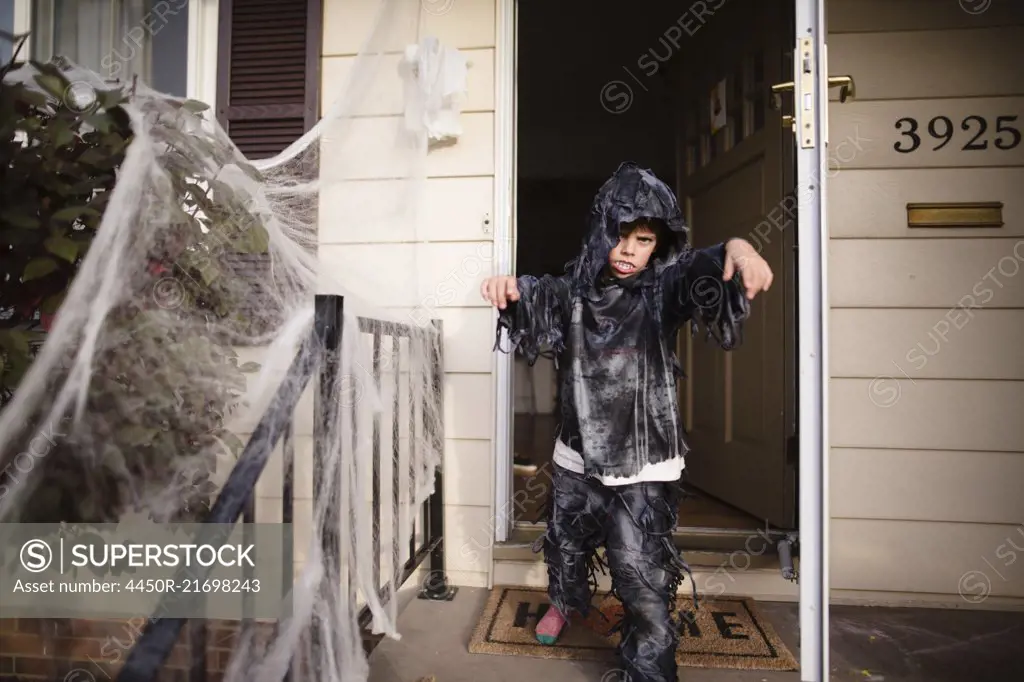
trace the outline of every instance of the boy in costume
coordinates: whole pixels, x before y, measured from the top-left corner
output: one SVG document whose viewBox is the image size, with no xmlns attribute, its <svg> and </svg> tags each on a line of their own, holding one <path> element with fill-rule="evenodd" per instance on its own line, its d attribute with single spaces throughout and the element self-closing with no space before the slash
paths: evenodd
<svg viewBox="0 0 1024 682">
<path fill-rule="evenodd" d="M 560 429 L 554 445 L 552 487 L 545 535 L 540 540 L 548 570 L 550 607 L 537 626 L 537 639 L 553 645 L 573 610 L 586 617 L 596 588 L 596 549 L 603 544 L 615 595 L 623 604 L 618 652 L 629 682 L 676 682 L 679 626 L 673 617 L 676 590 L 689 569 L 672 544 L 686 446 L 676 398 L 676 381 L 682 373 L 674 352 L 677 333 L 684 323 L 700 321 L 723 349 L 731 350 L 741 343 L 742 324 L 749 314 L 749 300 L 772 284 L 772 270 L 749 243 L 739 238 L 704 249 L 691 248 L 678 202 L 670 188 L 648 171 L 631 162 L 622 164 L 600 189 L 591 208 L 581 252 L 561 276 L 490 277 L 481 287 L 482 296 L 499 309 L 498 340 L 506 329 L 513 350 L 518 350 L 532 365 L 540 354 L 552 354 L 559 374 Z"/>
</svg>

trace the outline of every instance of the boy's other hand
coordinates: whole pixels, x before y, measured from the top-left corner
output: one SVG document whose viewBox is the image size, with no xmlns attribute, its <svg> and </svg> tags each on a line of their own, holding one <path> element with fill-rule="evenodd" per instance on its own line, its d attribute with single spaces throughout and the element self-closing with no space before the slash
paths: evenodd
<svg viewBox="0 0 1024 682">
<path fill-rule="evenodd" d="M 723 274 L 723 281 L 730 281 L 737 270 L 741 272 L 743 285 L 746 291 L 746 297 L 751 301 L 760 291 L 768 291 L 773 280 L 773 274 L 768 264 L 748 241 L 739 238 L 735 238 L 728 241 L 725 248 L 726 253 Z"/>
<path fill-rule="evenodd" d="M 481 284 L 481 293 L 483 298 L 500 309 L 505 309 L 508 301 L 518 301 L 520 297 L 515 276 L 497 276 L 488 278 Z"/>
</svg>

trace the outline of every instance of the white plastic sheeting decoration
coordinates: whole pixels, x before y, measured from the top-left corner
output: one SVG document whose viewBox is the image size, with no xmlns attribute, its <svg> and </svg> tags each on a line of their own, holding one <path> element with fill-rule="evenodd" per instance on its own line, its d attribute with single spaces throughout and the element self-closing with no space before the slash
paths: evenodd
<svg viewBox="0 0 1024 682">
<path fill-rule="evenodd" d="M 430 142 L 454 141 L 463 133 L 459 117 L 467 92 L 467 76 L 469 64 L 464 55 L 454 48 L 442 46 L 436 37 L 425 37 L 420 43 L 407 46 L 399 69 L 405 85 L 405 123 L 408 131 L 421 135 L 425 132 Z"/>
</svg>

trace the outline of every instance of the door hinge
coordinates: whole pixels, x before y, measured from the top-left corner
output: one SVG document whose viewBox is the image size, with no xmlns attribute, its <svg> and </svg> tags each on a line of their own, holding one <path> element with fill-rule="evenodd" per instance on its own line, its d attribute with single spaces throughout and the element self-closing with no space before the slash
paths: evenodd
<svg viewBox="0 0 1024 682">
<path fill-rule="evenodd" d="M 799 549 L 799 533 L 794 532 L 789 534 L 777 543 L 777 548 L 782 576 L 788 581 L 795 582 L 799 582 L 799 576 L 793 562 L 793 549 Z"/>
<path fill-rule="evenodd" d="M 794 433 L 787 438 L 786 447 L 786 457 L 788 465 L 797 465 L 799 462 L 799 437 L 797 433 Z"/>
</svg>

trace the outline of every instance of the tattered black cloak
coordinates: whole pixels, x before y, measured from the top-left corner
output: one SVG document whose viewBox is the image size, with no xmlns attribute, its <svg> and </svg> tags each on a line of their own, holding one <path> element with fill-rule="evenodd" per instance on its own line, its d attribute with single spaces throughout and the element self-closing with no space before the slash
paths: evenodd
<svg viewBox="0 0 1024 682">
<path fill-rule="evenodd" d="M 563 276 L 517 277 L 520 299 L 499 312 L 496 348 L 500 348 L 501 330 L 506 329 L 512 346 L 506 352 L 519 351 L 532 366 L 539 355 L 554 356 L 559 377 L 561 422 L 558 438 L 584 456 L 585 474 L 623 477 L 636 475 L 644 465 L 686 455 L 687 450 L 678 408 L 676 382 L 682 374 L 675 352 L 677 332 L 686 321 L 700 321 L 726 351 L 741 344 L 742 323 L 750 313 L 738 276 L 723 282 L 724 244 L 696 250 L 688 244 L 687 229 L 673 191 L 649 171 L 631 162 L 623 163 L 597 193 L 588 218 L 589 226 L 579 256 L 568 264 Z M 643 218 L 660 221 L 674 239 L 667 249 L 660 245 L 649 267 L 624 280 L 610 276 L 608 255 L 620 239 L 621 225 Z"/>
</svg>

